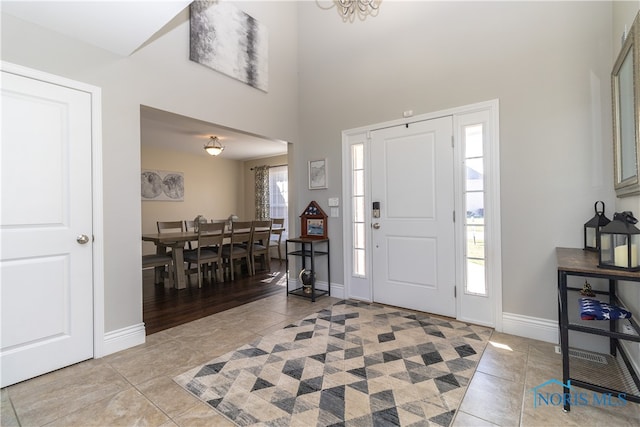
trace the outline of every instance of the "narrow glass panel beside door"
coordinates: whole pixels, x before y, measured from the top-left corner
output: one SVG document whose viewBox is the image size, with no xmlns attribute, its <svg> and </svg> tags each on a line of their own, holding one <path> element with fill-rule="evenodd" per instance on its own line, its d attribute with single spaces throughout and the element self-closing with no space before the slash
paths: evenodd
<svg viewBox="0 0 640 427">
<path fill-rule="evenodd" d="M 465 186 L 465 223 L 466 237 L 465 242 L 466 270 L 465 293 L 477 295 L 486 295 L 485 266 L 485 234 L 484 211 L 484 169 L 483 124 L 475 124 L 464 127 L 464 146 L 466 175 Z"/>
</svg>

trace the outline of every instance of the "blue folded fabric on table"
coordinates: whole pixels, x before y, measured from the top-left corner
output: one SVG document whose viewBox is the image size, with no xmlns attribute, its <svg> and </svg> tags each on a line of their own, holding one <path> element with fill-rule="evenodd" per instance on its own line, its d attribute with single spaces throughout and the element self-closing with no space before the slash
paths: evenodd
<svg viewBox="0 0 640 427">
<path fill-rule="evenodd" d="M 632 313 L 620 307 L 599 301 L 599 300 L 588 298 L 580 298 L 579 300 L 581 320 L 607 320 L 626 319 L 631 318 Z"/>
</svg>

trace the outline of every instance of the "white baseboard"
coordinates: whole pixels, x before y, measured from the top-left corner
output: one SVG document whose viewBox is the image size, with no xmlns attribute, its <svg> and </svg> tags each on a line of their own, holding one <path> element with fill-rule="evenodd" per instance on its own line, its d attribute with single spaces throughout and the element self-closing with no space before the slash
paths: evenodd
<svg viewBox="0 0 640 427">
<path fill-rule="evenodd" d="M 345 299 L 345 290 L 343 285 L 342 284 L 338 284 L 332 283 L 331 288 L 331 296 L 334 297 L 338 298 Z M 326 283 L 325 286 L 326 288 Z"/>
<path fill-rule="evenodd" d="M 103 352 L 102 356 L 104 356 L 124 350 L 145 343 L 145 336 L 146 338 L 144 323 L 139 324 L 113 331 L 104 334 Z"/>
<path fill-rule="evenodd" d="M 559 331 L 558 322 L 553 320 L 538 318 L 516 314 L 503 312 L 502 324 L 504 333 L 515 335 L 538 340 L 556 344 L 559 343 Z"/>
<path fill-rule="evenodd" d="M 503 313 L 503 332 L 509 334 L 535 339 L 556 344 L 559 344 L 559 329 L 557 321 L 532 317 L 510 313 Z M 608 347 L 609 343 L 607 338 L 598 336 L 584 334 L 573 331 L 569 331 L 570 335 L 569 341 L 571 347 L 604 354 L 608 353 Z M 621 340 L 621 344 L 625 349 L 630 361 L 636 372 L 640 372 L 640 358 L 636 355 L 640 355 L 640 344 Z"/>
</svg>

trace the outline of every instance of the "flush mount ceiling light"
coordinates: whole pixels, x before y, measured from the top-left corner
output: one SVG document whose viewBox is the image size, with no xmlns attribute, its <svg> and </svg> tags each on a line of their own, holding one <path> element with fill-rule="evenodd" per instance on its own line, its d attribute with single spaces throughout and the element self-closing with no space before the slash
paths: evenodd
<svg viewBox="0 0 640 427">
<path fill-rule="evenodd" d="M 204 147 L 204 149 L 209 155 L 213 156 L 217 156 L 222 153 L 225 147 L 221 144 L 217 136 L 211 136 L 209 141 Z"/>
<path fill-rule="evenodd" d="M 359 19 L 363 20 L 368 16 L 376 16 L 379 10 L 379 6 L 382 0 L 333 0 L 338 10 L 344 21 L 354 21 L 356 14 Z"/>
</svg>

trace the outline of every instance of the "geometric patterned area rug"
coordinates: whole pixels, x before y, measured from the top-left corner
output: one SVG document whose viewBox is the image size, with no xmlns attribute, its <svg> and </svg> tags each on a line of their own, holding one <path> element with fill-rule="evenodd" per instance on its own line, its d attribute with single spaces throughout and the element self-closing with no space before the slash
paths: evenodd
<svg viewBox="0 0 640 427">
<path fill-rule="evenodd" d="M 374 304 L 345 300 L 271 334 L 226 354 L 176 377 L 174 381 L 239 426 L 263 425 L 270 426 L 448 426 L 453 418 L 493 329 Z"/>
</svg>

